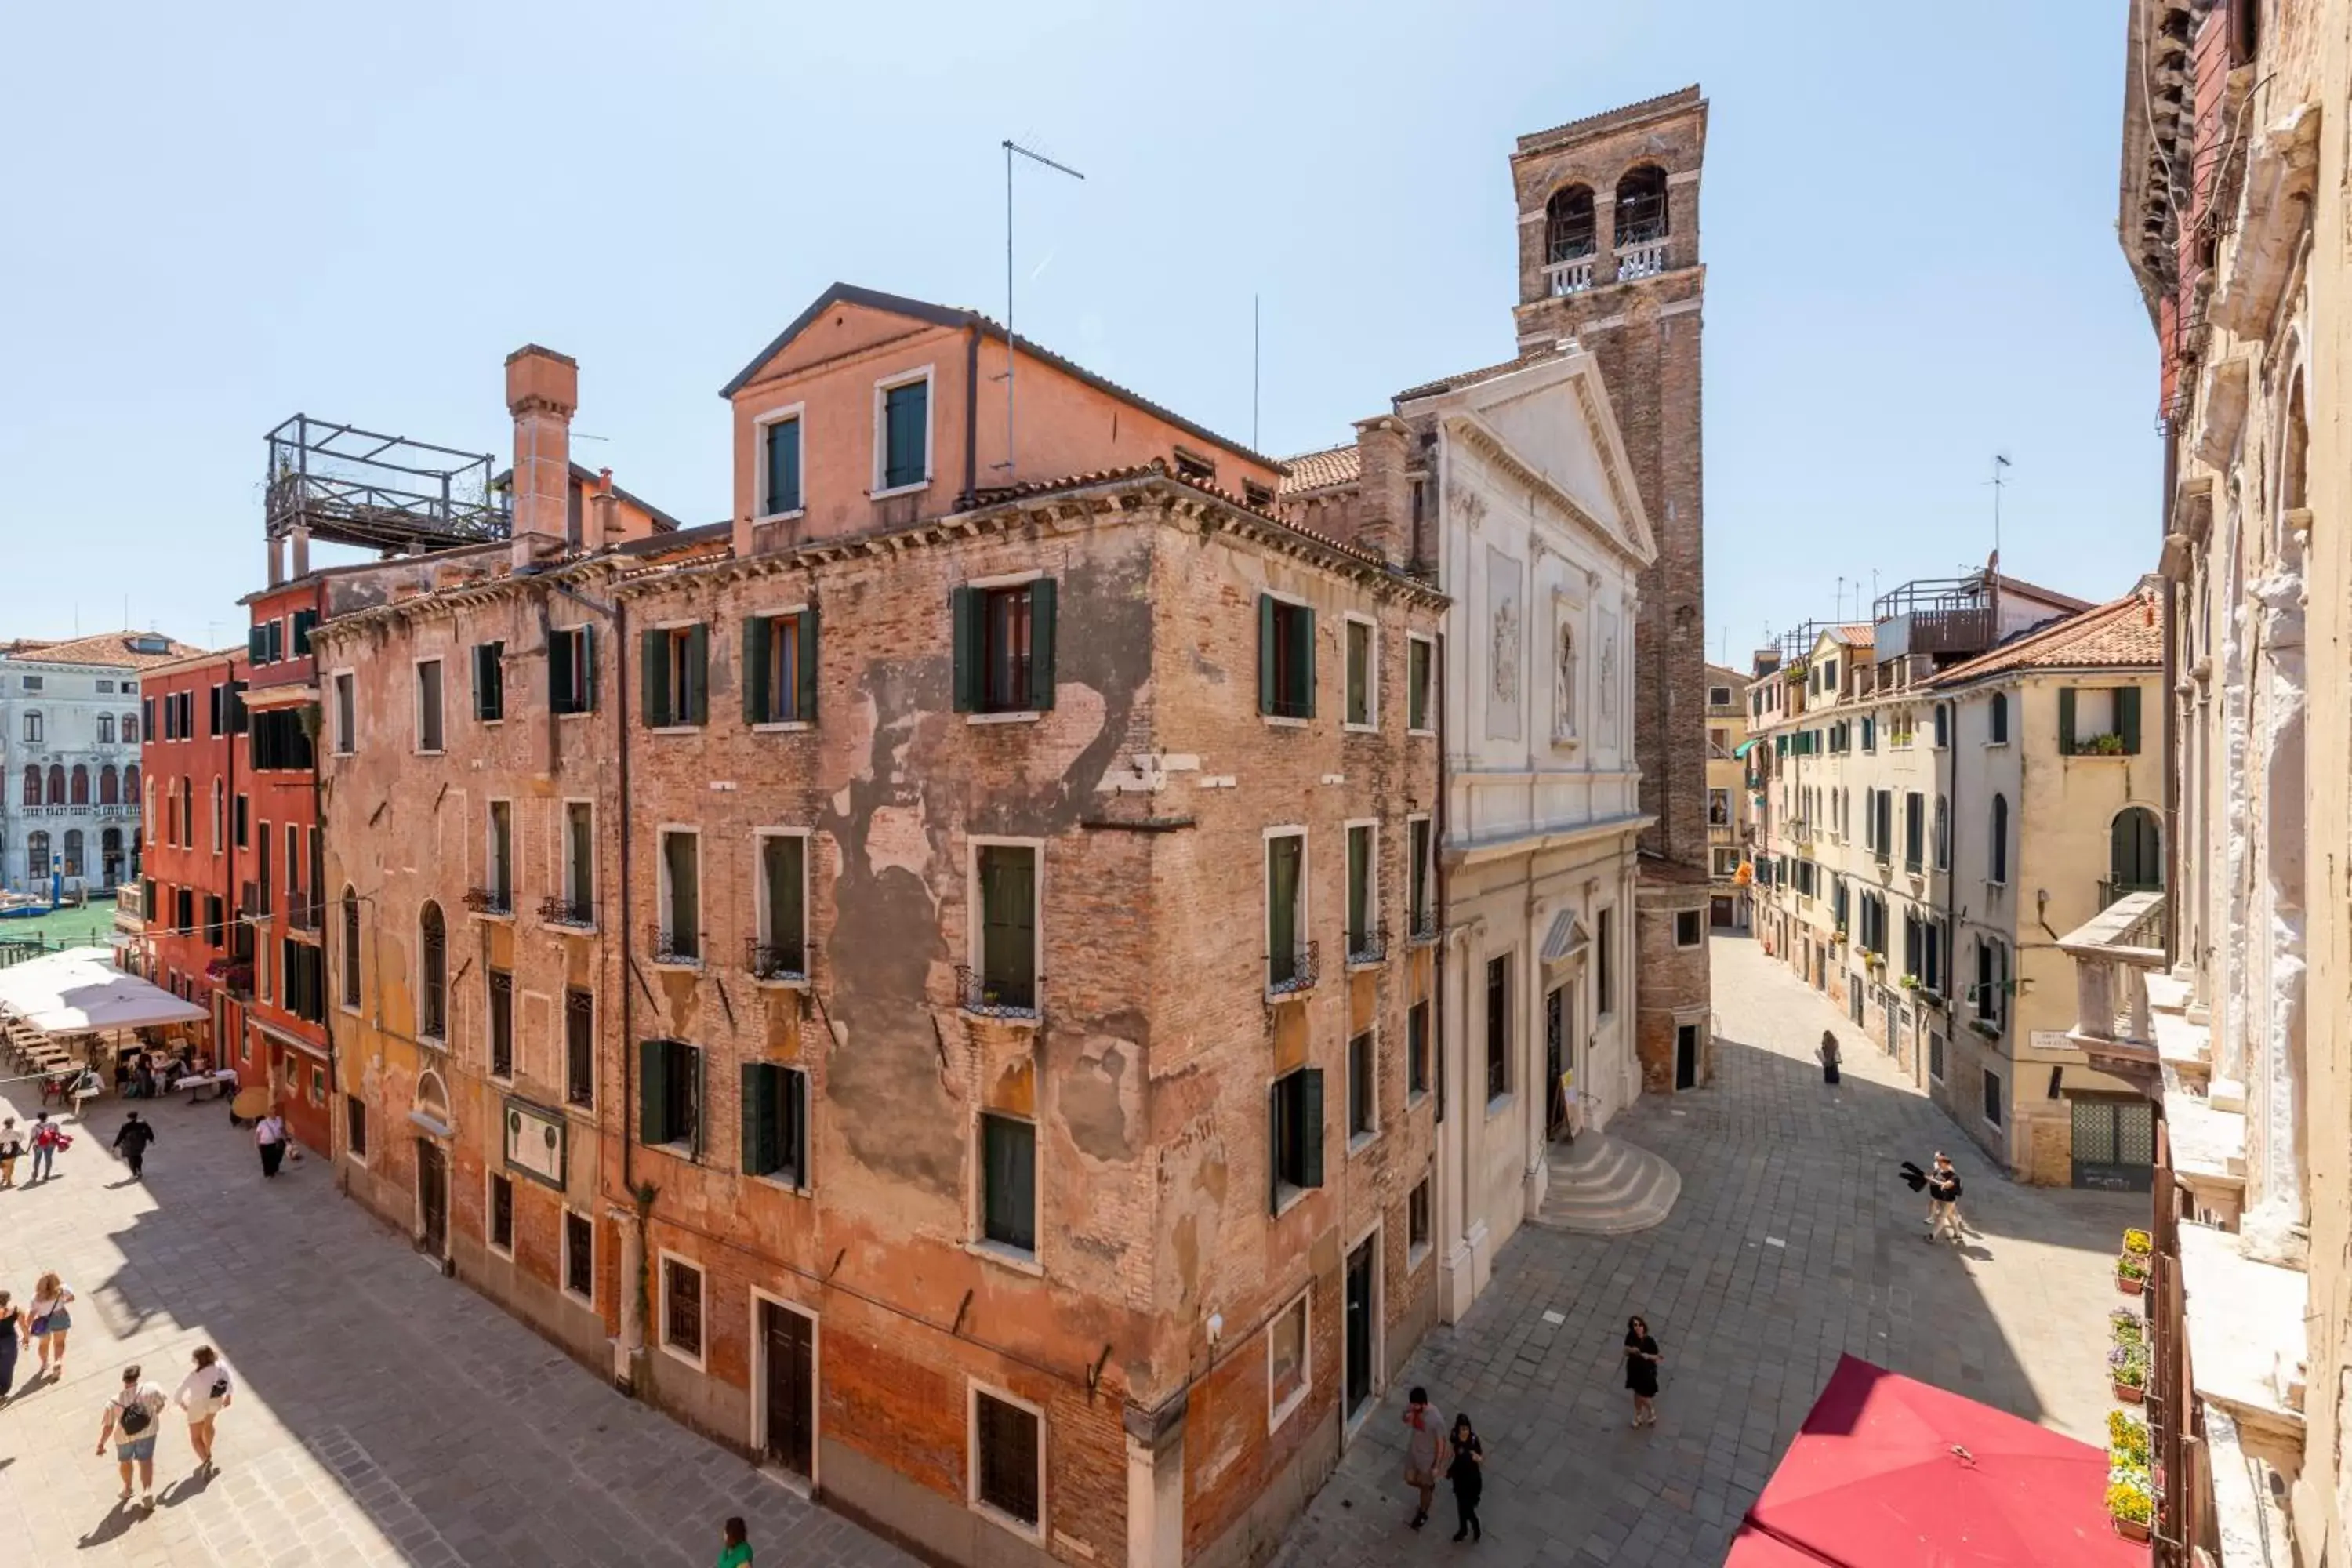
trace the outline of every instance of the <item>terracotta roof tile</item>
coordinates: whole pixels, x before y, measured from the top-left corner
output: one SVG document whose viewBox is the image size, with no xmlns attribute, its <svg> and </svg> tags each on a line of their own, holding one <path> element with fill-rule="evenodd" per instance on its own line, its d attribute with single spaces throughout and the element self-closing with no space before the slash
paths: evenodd
<svg viewBox="0 0 2352 1568">
<path fill-rule="evenodd" d="M 1279 486 L 1279 494 L 1288 496 L 1334 486 L 1354 483 L 1360 479 L 1360 448 L 1353 442 L 1285 458 L 1289 472 Z"/>
<path fill-rule="evenodd" d="M 1837 640 L 1852 646 L 1874 647 L 1874 626 L 1871 624 L 1847 624 L 1832 628 L 1832 634 Z"/>
<path fill-rule="evenodd" d="M 146 668 L 175 661 L 203 651 L 194 646 L 178 642 L 158 633 L 131 630 L 99 634 L 61 642 L 36 643 L 27 641 L 10 646 L 0 657 L 50 662 Z M 164 646 L 154 651 L 140 651 L 135 645 L 139 639 L 156 639 Z"/>
<path fill-rule="evenodd" d="M 2166 641 L 2162 610 L 2155 599 L 2137 592 L 2029 633 L 1938 675 L 1933 683 L 1939 688 L 1962 685 L 1990 677 L 2029 668 L 2160 668 Z"/>
</svg>

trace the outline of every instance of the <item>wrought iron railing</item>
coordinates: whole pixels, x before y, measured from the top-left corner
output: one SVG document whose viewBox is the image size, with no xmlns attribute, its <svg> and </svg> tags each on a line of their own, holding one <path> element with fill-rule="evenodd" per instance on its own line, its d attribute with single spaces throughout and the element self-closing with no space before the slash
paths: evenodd
<svg viewBox="0 0 2352 1568">
<path fill-rule="evenodd" d="M 271 913 L 267 887 L 255 881 L 247 881 L 241 884 L 237 910 L 239 916 L 246 919 L 268 918 Z"/>
<path fill-rule="evenodd" d="M 1034 1021 L 1042 1016 L 1040 999 L 1044 976 L 1025 980 L 1003 976 L 992 976 L 977 966 L 958 965 L 956 971 L 959 1006 L 966 1013 L 983 1017 Z"/>
<path fill-rule="evenodd" d="M 320 930 L 323 916 L 323 904 L 319 900 L 289 893 L 286 913 L 287 922 L 291 929 L 307 932 L 315 932 Z"/>
<path fill-rule="evenodd" d="M 1384 922 L 1375 922 L 1369 927 L 1350 931 L 1347 939 L 1348 963 L 1351 965 L 1368 965 L 1379 963 L 1385 958 L 1388 946 L 1388 931 Z"/>
<path fill-rule="evenodd" d="M 762 943 L 755 938 L 747 941 L 747 965 L 756 980 L 764 981 L 804 981 L 808 978 L 806 949 L 803 942 L 782 943 Z"/>
<path fill-rule="evenodd" d="M 1286 968 L 1283 962 L 1284 954 L 1276 953 L 1269 958 L 1267 991 L 1270 995 L 1282 995 L 1306 991 L 1315 986 L 1318 979 L 1318 943 L 1310 941 L 1297 945 L 1289 954 Z"/>
<path fill-rule="evenodd" d="M 473 912 L 498 915 L 509 915 L 513 912 L 511 889 L 489 887 L 474 887 L 467 889 L 464 896 L 465 906 Z"/>
<path fill-rule="evenodd" d="M 647 930 L 647 944 L 653 962 L 659 963 L 698 965 L 701 961 L 698 933 L 692 931 L 668 929 L 660 921 L 649 923 Z"/>
<path fill-rule="evenodd" d="M 1426 905 L 1417 910 L 1409 910 L 1407 915 L 1408 941 L 1414 945 L 1428 945 L 1438 941 L 1443 928 L 1433 906 Z"/>
<path fill-rule="evenodd" d="M 595 920 L 593 906 L 587 900 L 577 900 L 560 895 L 550 895 L 542 898 L 539 906 L 539 914 L 541 921 L 548 924 L 583 929 L 593 928 Z"/>
</svg>

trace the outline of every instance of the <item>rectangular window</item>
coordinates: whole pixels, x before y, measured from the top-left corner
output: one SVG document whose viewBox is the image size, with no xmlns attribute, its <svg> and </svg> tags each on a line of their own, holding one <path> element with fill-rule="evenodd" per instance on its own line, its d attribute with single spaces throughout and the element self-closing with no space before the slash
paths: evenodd
<svg viewBox="0 0 2352 1568">
<path fill-rule="evenodd" d="M 676 1146 L 683 1152 L 698 1154 L 701 1149 L 702 1054 L 697 1047 L 678 1040 L 640 1041 L 640 1140 L 649 1146 Z"/>
<path fill-rule="evenodd" d="M 1407 1018 L 1407 1042 L 1408 1095 L 1416 1096 L 1427 1093 L 1429 1086 L 1429 1041 L 1430 1003 L 1424 1001 L 1415 1003 L 1409 1008 Z"/>
<path fill-rule="evenodd" d="M 1410 860 L 1408 870 L 1409 918 L 1413 938 L 1424 941 L 1435 935 L 1435 914 L 1431 898 L 1433 872 L 1433 823 L 1428 817 L 1411 819 L 1408 825 L 1408 846 Z"/>
<path fill-rule="evenodd" d="M 980 1119 L 982 1169 L 981 1205 L 983 1240 L 1034 1255 L 1036 1237 L 1035 1127 L 1032 1122 L 993 1114 L 982 1114 Z"/>
<path fill-rule="evenodd" d="M 1507 954 L 1488 960 L 1486 972 L 1486 1090 L 1490 1102 L 1508 1094 L 1510 1084 L 1510 1051 L 1512 1032 L 1510 958 Z"/>
<path fill-rule="evenodd" d="M 973 1392 L 974 1472 L 971 1488 L 974 1500 L 1027 1530 L 1037 1529 L 1041 1515 L 1041 1419 L 1036 1411 L 977 1389 Z"/>
<path fill-rule="evenodd" d="M 355 678 L 352 672 L 340 672 L 333 677 L 334 702 L 334 747 L 339 754 L 352 755 L 355 751 L 356 735 Z"/>
<path fill-rule="evenodd" d="M 585 625 L 551 630 L 549 638 L 549 698 L 551 710 L 559 715 L 592 712 L 595 707 L 596 676 L 593 626 Z"/>
<path fill-rule="evenodd" d="M 1377 1127 L 1377 1085 L 1374 1034 L 1369 1031 L 1353 1036 L 1349 1046 L 1349 1131 L 1351 1143 L 1371 1138 Z"/>
<path fill-rule="evenodd" d="M 707 721 L 708 628 L 703 625 L 656 628 L 644 632 L 641 641 L 643 723 L 655 729 L 700 725 Z"/>
<path fill-rule="evenodd" d="M 813 605 L 784 615 L 754 616 L 745 619 L 743 654 L 745 719 L 750 724 L 815 721 L 818 617 Z"/>
<path fill-rule="evenodd" d="M 1315 982 L 1312 946 L 1302 937 L 1307 926 L 1305 863 L 1307 839 L 1302 833 L 1287 833 L 1272 836 L 1266 841 L 1266 878 L 1267 991 L 1277 994 L 1307 988 Z"/>
<path fill-rule="evenodd" d="M 1982 1088 L 1983 1115 L 1986 1121 L 1997 1127 L 2002 1123 L 2003 1082 L 2000 1075 L 1993 1069 L 1987 1068 L 1982 1070 Z"/>
<path fill-rule="evenodd" d="M 492 1249 L 511 1257 L 514 1249 L 514 1224 L 513 1186 L 511 1179 L 493 1172 L 488 1178 L 488 1244 Z"/>
<path fill-rule="evenodd" d="M 367 1110 L 365 1102 L 357 1096 L 345 1096 L 346 1150 L 352 1159 L 364 1163 L 368 1154 L 368 1138 Z"/>
<path fill-rule="evenodd" d="M 975 847 L 975 868 L 980 906 L 976 975 L 965 1005 L 994 1009 L 1024 1010 L 1035 1008 L 1038 963 L 1037 900 L 1038 849 L 1033 846 L 983 844 Z"/>
<path fill-rule="evenodd" d="M 512 977 L 509 972 L 488 968 L 487 974 L 489 1070 L 492 1077 L 510 1079 L 514 1070 L 513 1049 Z"/>
<path fill-rule="evenodd" d="M 1931 1032 L 1929 1037 L 1929 1048 L 1928 1069 L 1931 1078 L 1939 1082 L 1946 1077 L 1945 1058 L 1945 1038 L 1941 1032 Z"/>
<path fill-rule="evenodd" d="M 343 1007 L 357 1010 L 361 1003 L 361 932 L 359 902 L 348 890 L 340 902 L 341 974 L 341 1000 Z"/>
<path fill-rule="evenodd" d="M 207 736 L 217 737 L 224 733 L 226 724 L 225 685 L 214 684 L 209 689 L 208 719 Z"/>
<path fill-rule="evenodd" d="M 884 389 L 881 398 L 882 447 L 878 489 L 892 490 L 926 483 L 929 477 L 929 381 L 927 377 Z"/>
<path fill-rule="evenodd" d="M 1055 694 L 1055 662 L 1056 583 L 1043 577 L 1010 586 L 988 587 L 960 585 L 950 592 L 954 705 L 957 711 L 981 714 L 1042 712 L 1053 709 Z"/>
<path fill-rule="evenodd" d="M 1932 710 L 1933 735 L 1933 744 L 1939 750 L 1949 745 L 1949 705 L 1938 702 Z"/>
<path fill-rule="evenodd" d="M 1379 929 L 1375 881 L 1375 828 L 1370 825 L 1353 825 L 1347 828 L 1348 858 L 1347 918 L 1348 953 L 1350 963 L 1376 961 L 1381 956 L 1381 934 Z"/>
<path fill-rule="evenodd" d="M 582 1300 L 593 1302 L 594 1294 L 594 1226 L 588 1216 L 567 1210 L 564 1215 L 563 1244 L 563 1280 L 566 1292 Z"/>
<path fill-rule="evenodd" d="M 759 928 L 751 968 L 755 978 L 764 980 L 805 979 L 808 970 L 805 944 L 805 837 L 777 833 L 759 837 Z"/>
<path fill-rule="evenodd" d="M 1415 732 L 1427 732 L 1433 729 L 1430 708 L 1433 646 L 1428 639 L 1409 637 L 1407 678 L 1408 731 Z"/>
<path fill-rule="evenodd" d="M 1375 656 L 1375 628 L 1371 624 L 1350 617 L 1344 621 L 1346 666 L 1345 724 L 1368 729 L 1375 724 L 1377 674 Z"/>
<path fill-rule="evenodd" d="M 661 918 L 655 957 L 657 962 L 687 963 L 699 963 L 698 836 L 691 832 L 667 831 L 661 834 Z"/>
<path fill-rule="evenodd" d="M 1425 1177 L 1410 1191 L 1408 1202 L 1408 1266 L 1425 1254 L 1431 1245 L 1432 1228 L 1432 1183 Z"/>
<path fill-rule="evenodd" d="M 475 646 L 473 651 L 473 668 L 475 716 L 479 721 L 493 722 L 503 720 L 503 641 L 493 641 Z"/>
<path fill-rule="evenodd" d="M 1269 1427 L 1276 1426 L 1303 1401 L 1310 1383 L 1309 1352 L 1309 1295 L 1303 1293 L 1269 1323 L 1267 1334 Z"/>
<path fill-rule="evenodd" d="M 667 1258 L 662 1260 L 661 1336 L 664 1344 L 691 1361 L 699 1362 L 703 1350 L 703 1280 L 700 1269 L 679 1259 Z"/>
<path fill-rule="evenodd" d="M 493 801 L 488 804 L 487 865 L 486 906 L 490 912 L 506 913 L 512 911 L 514 891 L 512 868 L 512 804 L 507 801 Z"/>
<path fill-rule="evenodd" d="M 1906 868 L 1914 872 L 1923 870 L 1925 858 L 1926 816 L 1925 796 L 1917 792 L 1906 792 L 1905 798 L 1904 830 Z"/>
<path fill-rule="evenodd" d="M 1613 906 L 1597 911 L 1594 946 L 1596 983 L 1596 1013 L 1605 1018 L 1614 1012 L 1614 967 Z"/>
<path fill-rule="evenodd" d="M 1323 1185 L 1323 1076 L 1320 1069 L 1301 1068 L 1276 1079 L 1269 1090 L 1271 1156 L 1271 1206 L 1277 1213 L 1301 1192 Z"/>
<path fill-rule="evenodd" d="M 564 1016 L 566 1059 L 566 1102 L 575 1107 L 589 1108 L 594 1104 L 594 1050 L 593 992 L 574 987 L 566 989 Z"/>
<path fill-rule="evenodd" d="M 319 612 L 314 609 L 301 609 L 294 612 L 290 620 L 290 657 L 304 657 L 310 653 L 311 634 L 319 620 Z"/>
<path fill-rule="evenodd" d="M 797 416 L 775 420 L 762 426 L 763 494 L 763 516 L 779 516 L 796 512 L 803 510 L 801 471 L 801 426 Z"/>
<path fill-rule="evenodd" d="M 1694 948 L 1699 946 L 1704 939 L 1703 921 L 1703 910 L 1679 910 L 1675 914 L 1675 938 L 1677 948 Z"/>
<path fill-rule="evenodd" d="M 741 1068 L 741 1124 L 743 1171 L 749 1175 L 771 1178 L 794 1188 L 808 1187 L 808 1160 L 806 1075 L 799 1070 L 764 1063 L 745 1063 Z"/>
<path fill-rule="evenodd" d="M 444 748 L 442 697 L 442 667 L 439 660 L 424 660 L 415 665 L 415 750 L 424 753 L 440 752 Z"/>
<path fill-rule="evenodd" d="M 1309 607 L 1262 595 L 1259 599 L 1259 710 L 1262 714 L 1290 719 L 1312 719 L 1315 707 L 1315 642 L 1314 612 Z"/>
<path fill-rule="evenodd" d="M 566 923 L 586 927 L 593 923 L 594 865 L 592 804 L 584 802 L 567 802 L 565 807 L 565 845 L 562 918 Z"/>
<path fill-rule="evenodd" d="M 282 1005 L 286 1012 L 309 1022 L 322 1022 L 325 1015 L 324 986 L 320 950 L 289 937 L 281 939 Z"/>
</svg>

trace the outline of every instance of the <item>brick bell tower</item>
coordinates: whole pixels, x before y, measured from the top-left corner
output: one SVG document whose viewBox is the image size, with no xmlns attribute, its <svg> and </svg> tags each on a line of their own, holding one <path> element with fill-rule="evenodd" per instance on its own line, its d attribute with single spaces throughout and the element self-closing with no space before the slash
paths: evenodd
<svg viewBox="0 0 2352 1568">
<path fill-rule="evenodd" d="M 1526 354 L 1572 336 L 1598 358 L 1657 546 L 1657 561 L 1643 574 L 1634 648 L 1633 715 L 1642 809 L 1655 820 L 1643 835 L 1636 914 L 1637 1047 L 1646 1093 L 1706 1083 L 1712 1076 L 1706 931 L 1709 872 L 1706 803 L 1701 340 L 1705 273 L 1699 251 L 1699 195 L 1708 104 L 1695 86 L 1519 138 L 1511 163 L 1519 226 L 1519 301 L 1515 310 L 1517 346 Z"/>
</svg>

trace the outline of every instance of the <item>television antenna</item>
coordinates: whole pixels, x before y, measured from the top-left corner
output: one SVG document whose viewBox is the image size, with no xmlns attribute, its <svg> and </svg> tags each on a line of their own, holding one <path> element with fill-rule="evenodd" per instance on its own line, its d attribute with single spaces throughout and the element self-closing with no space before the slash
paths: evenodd
<svg viewBox="0 0 2352 1568">
<path fill-rule="evenodd" d="M 1003 140 L 1006 166 L 1006 257 L 1007 295 L 1005 319 L 1007 354 L 1005 379 L 1007 404 L 1007 456 L 1002 466 L 1008 485 L 1014 478 L 1014 377 L 1017 341 L 1014 335 L 1013 177 L 1015 154 L 1078 180 L 1087 178 L 1082 173 L 1007 139 Z"/>
</svg>

